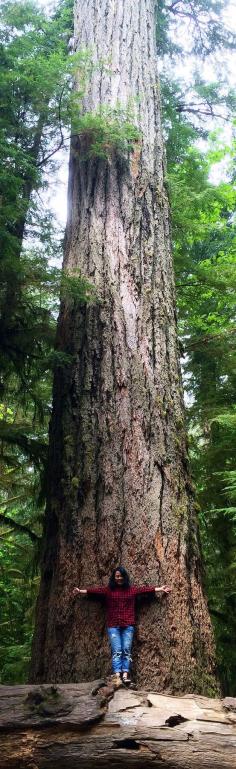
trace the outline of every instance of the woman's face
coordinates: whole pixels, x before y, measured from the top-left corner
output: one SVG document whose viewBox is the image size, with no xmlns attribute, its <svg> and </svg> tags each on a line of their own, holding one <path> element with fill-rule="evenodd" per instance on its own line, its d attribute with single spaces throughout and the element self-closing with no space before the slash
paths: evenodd
<svg viewBox="0 0 236 769">
<path fill-rule="evenodd" d="M 117 571 L 116 569 L 115 574 L 115 583 L 119 586 L 123 585 L 124 581 L 124 578 L 118 569 Z"/>
</svg>

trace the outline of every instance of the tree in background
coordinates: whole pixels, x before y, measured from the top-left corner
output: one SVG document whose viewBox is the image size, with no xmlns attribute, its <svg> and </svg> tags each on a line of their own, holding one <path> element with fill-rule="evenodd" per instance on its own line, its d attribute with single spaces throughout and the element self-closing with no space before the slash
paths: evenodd
<svg viewBox="0 0 236 769">
<path fill-rule="evenodd" d="M 0 137 L 1 167 L 0 243 L 1 253 L 0 278 L 0 434 L 1 446 L 0 467 L 1 489 L 0 509 L 1 537 L 0 567 L 1 571 L 1 658 L 2 680 L 22 680 L 29 660 L 33 610 L 38 583 L 36 560 L 39 556 L 46 484 L 48 418 L 50 413 L 53 366 L 61 364 L 61 356 L 53 351 L 61 278 L 60 270 L 54 266 L 61 255 L 61 234 L 55 226 L 50 211 L 45 214 L 41 194 L 50 182 L 50 175 L 55 173 L 55 154 L 70 131 L 70 86 L 74 64 L 73 57 L 68 57 L 68 40 L 71 34 L 71 3 L 65 2 L 59 3 L 53 17 L 47 17 L 36 3 L 28 2 L 5 2 L 1 6 L 0 50 L 1 68 L 0 82 L 1 98 Z M 63 283 L 63 291 L 76 290 L 76 295 L 86 297 L 86 287 L 79 279 Z M 78 55 L 76 65 L 81 64 L 81 82 L 85 75 L 86 63 L 82 53 Z"/>
<path fill-rule="evenodd" d="M 221 677 L 228 692 L 234 692 L 235 670 L 235 660 L 232 643 L 235 633 L 235 534 L 234 486 L 235 472 L 235 284 L 236 276 L 235 253 L 235 189 L 230 179 L 214 187 L 208 180 L 208 164 L 214 156 L 211 150 L 208 157 L 201 158 L 191 151 L 180 169 L 176 167 L 171 180 L 173 198 L 182 191 L 185 202 L 184 214 L 178 210 L 177 197 L 174 204 L 173 221 L 176 240 L 177 282 L 179 298 L 179 326 L 186 354 L 184 364 L 186 379 L 186 387 L 191 399 L 188 407 L 189 427 L 192 468 L 197 486 L 201 508 L 200 519 L 206 567 L 207 592 L 215 626 Z M 195 162 L 197 173 L 192 169 Z M 195 217 L 191 221 L 191 210 Z"/>
<path fill-rule="evenodd" d="M 47 19 L 41 10 L 32 2 L 23 3 L 7 2 L 1 7 L 1 124 L 1 211 L 0 216 L 1 258 L 1 366 L 2 378 L 1 385 L 2 395 L 13 374 L 15 388 L 19 382 L 25 391 L 27 386 L 31 399 L 37 400 L 36 390 L 43 356 L 43 346 L 51 351 L 54 332 L 47 303 L 42 300 L 43 286 L 51 280 L 47 260 L 52 254 L 51 215 L 42 217 L 39 194 L 46 184 L 44 169 L 53 145 L 57 147 L 60 139 L 60 109 L 65 81 L 65 62 L 67 58 L 68 20 L 68 10 L 65 3 L 58 6 L 57 12 L 52 19 Z M 23 235 L 31 243 L 27 253 L 22 252 Z M 36 364 L 37 356 L 39 360 L 39 371 Z M 36 252 L 32 252 L 36 242 Z M 41 293 L 41 305 L 39 299 Z"/>
<path fill-rule="evenodd" d="M 230 142 L 230 130 L 222 131 L 223 126 L 232 124 L 234 136 L 235 92 L 228 83 L 229 61 L 226 53 L 235 49 L 235 36 L 225 25 L 224 13 L 227 9 L 227 3 L 188 3 L 178 2 L 170 4 L 162 3 L 162 50 L 166 54 L 168 46 L 172 61 L 185 58 L 187 77 L 178 82 L 173 81 L 168 59 L 162 78 L 164 131 L 166 139 L 169 191 L 171 202 L 178 313 L 178 328 L 185 355 L 183 360 L 186 389 L 190 397 L 187 402 L 191 466 L 198 496 L 201 536 L 205 565 L 205 578 L 210 609 L 214 624 L 220 677 L 225 693 L 235 694 L 235 658 L 233 642 L 235 634 L 235 417 L 235 196 L 233 160 L 235 156 L 235 144 Z M 209 175 L 214 164 L 223 162 L 225 167 L 227 159 L 227 175 L 224 182 L 210 183 Z M 182 34 L 169 35 L 171 15 L 180 21 Z M 221 126 L 205 145 L 205 152 L 199 151 L 199 138 L 206 140 L 211 129 Z M 210 53 L 210 70 L 214 79 L 209 83 L 209 71 L 203 66 Z M 175 42 L 183 39 L 183 27 L 185 31 L 184 55 Z"/>
<path fill-rule="evenodd" d="M 205 563 L 205 576 L 209 605 L 215 628 L 219 671 L 224 690 L 230 694 L 235 693 L 235 659 L 232 639 L 235 635 L 235 436 L 235 194 L 233 161 L 235 154 L 235 142 L 228 137 L 228 143 L 220 130 L 209 136 L 204 152 L 199 150 L 197 139 L 202 131 L 201 113 L 194 115 L 194 123 L 190 123 L 191 115 L 178 110 L 181 83 L 171 84 L 164 82 L 164 128 L 167 138 L 168 180 L 171 208 L 178 310 L 178 326 L 182 344 L 185 389 L 188 394 L 187 403 L 191 466 L 198 496 L 201 537 Z M 226 180 L 213 184 L 210 179 L 215 164 L 224 162 Z M 229 101 L 234 107 L 234 94 L 230 91 Z"/>
</svg>

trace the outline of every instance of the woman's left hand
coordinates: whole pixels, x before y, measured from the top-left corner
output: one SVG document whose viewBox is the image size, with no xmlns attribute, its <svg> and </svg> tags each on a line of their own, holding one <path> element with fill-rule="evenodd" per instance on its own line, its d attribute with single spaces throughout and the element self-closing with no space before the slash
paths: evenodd
<svg viewBox="0 0 236 769">
<path fill-rule="evenodd" d="M 158 587 L 155 588 L 155 592 L 163 592 L 167 594 L 171 592 L 172 588 L 171 587 L 167 585 L 162 585 L 164 586 Z"/>
</svg>

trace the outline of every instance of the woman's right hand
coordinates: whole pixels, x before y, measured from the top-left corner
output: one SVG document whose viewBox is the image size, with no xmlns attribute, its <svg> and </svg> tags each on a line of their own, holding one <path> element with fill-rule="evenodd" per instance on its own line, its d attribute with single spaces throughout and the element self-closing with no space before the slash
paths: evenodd
<svg viewBox="0 0 236 769">
<path fill-rule="evenodd" d="M 79 594 L 81 593 L 81 591 L 78 587 L 74 587 L 73 591 L 72 592 L 73 597 L 74 597 Z"/>
</svg>

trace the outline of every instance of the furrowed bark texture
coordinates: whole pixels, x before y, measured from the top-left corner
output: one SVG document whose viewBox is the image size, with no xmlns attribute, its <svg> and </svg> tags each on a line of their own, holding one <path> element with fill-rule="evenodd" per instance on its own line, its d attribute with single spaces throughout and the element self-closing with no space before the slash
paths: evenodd
<svg viewBox="0 0 236 769">
<path fill-rule="evenodd" d="M 99 301 L 79 308 L 69 302 L 61 304 L 57 346 L 73 355 L 73 364 L 56 374 L 50 450 L 50 496 L 46 525 L 46 541 L 33 656 L 32 681 L 81 681 L 105 674 L 110 666 L 102 603 L 84 599 L 72 603 L 71 592 L 74 585 L 106 584 L 112 567 L 122 562 L 136 584 L 167 582 L 174 588 L 171 595 L 160 600 L 142 601 L 138 610 L 138 625 L 134 653 L 134 665 L 139 684 L 185 690 L 191 687 L 205 692 L 211 682 L 214 656 L 210 622 L 201 584 L 199 550 L 188 472 L 176 329 L 173 270 L 170 246 L 168 205 L 163 180 L 164 169 L 155 45 L 154 1 L 148 0 L 80 0 L 75 15 L 75 33 L 78 46 L 90 49 L 98 66 L 93 70 L 84 109 L 96 112 L 100 105 L 132 104 L 141 136 L 129 158 L 110 150 L 108 160 L 88 157 L 89 137 L 74 138 L 71 149 L 69 185 L 69 206 L 64 267 L 70 271 L 77 267 L 95 285 Z"/>
</svg>

